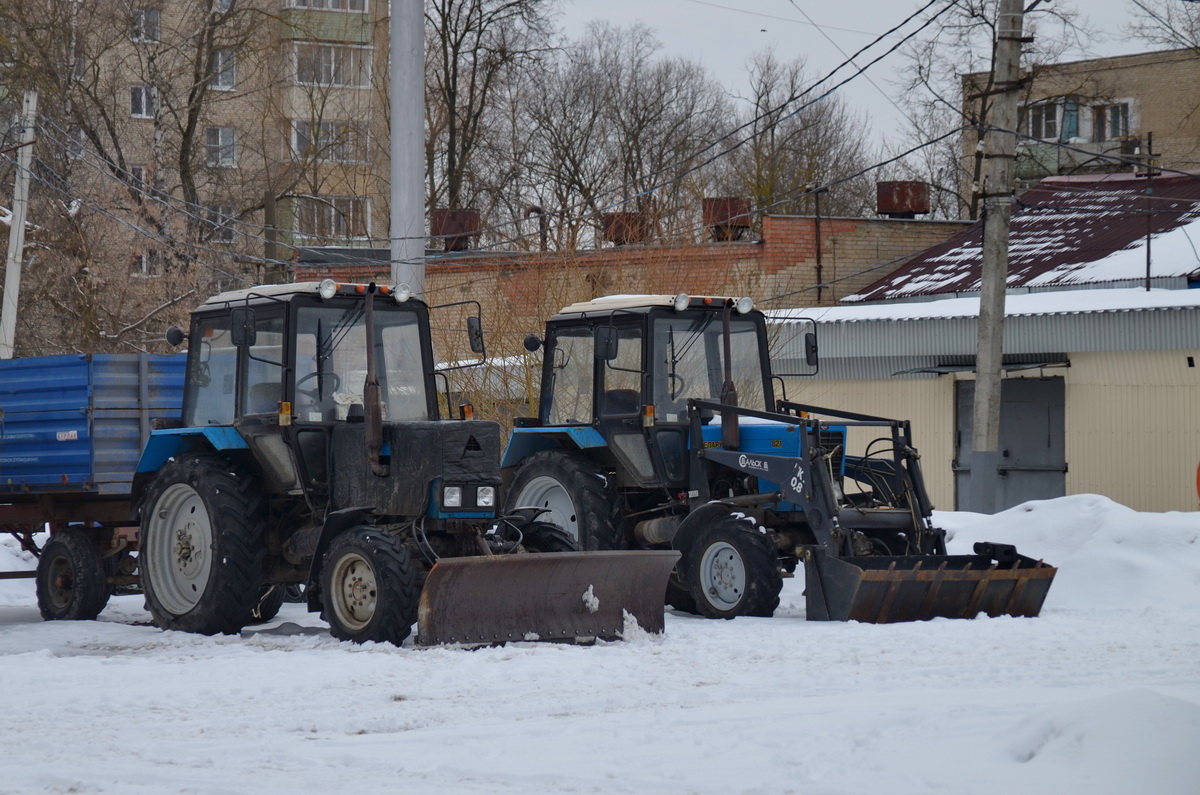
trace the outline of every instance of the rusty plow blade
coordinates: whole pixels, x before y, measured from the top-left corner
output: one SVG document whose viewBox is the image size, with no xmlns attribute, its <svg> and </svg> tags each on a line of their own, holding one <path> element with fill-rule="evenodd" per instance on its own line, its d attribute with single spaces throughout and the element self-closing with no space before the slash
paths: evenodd
<svg viewBox="0 0 1200 795">
<path fill-rule="evenodd" d="M 976 555 L 872 556 L 836 558 L 815 547 L 805 557 L 807 617 L 811 620 L 850 620 L 868 623 L 886 623 L 926 620 L 937 617 L 974 619 L 980 612 L 992 617 L 1004 615 L 1031 617 L 1038 616 L 1057 569 L 1042 562 L 1017 554 L 1012 545 L 975 544 Z"/>
<path fill-rule="evenodd" d="M 521 640 L 574 641 L 581 639 L 617 639 L 625 629 L 626 612 L 648 633 L 664 632 L 664 600 L 668 578 L 680 553 L 667 551 L 613 551 L 521 554 L 514 555 L 442 558 L 429 573 L 419 603 L 417 645 L 426 646 L 441 644 L 492 644 Z"/>
</svg>

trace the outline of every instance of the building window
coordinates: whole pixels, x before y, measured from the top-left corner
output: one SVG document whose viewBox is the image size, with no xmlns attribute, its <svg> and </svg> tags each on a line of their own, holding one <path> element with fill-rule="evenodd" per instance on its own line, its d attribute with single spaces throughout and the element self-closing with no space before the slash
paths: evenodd
<svg viewBox="0 0 1200 795">
<path fill-rule="evenodd" d="M 1046 140 L 1058 140 L 1058 114 L 1060 106 L 1056 101 L 1029 106 L 1026 110 L 1026 116 L 1028 123 L 1028 133 L 1031 137 Z"/>
<path fill-rule="evenodd" d="M 129 171 L 130 183 L 135 189 L 144 190 L 146 186 L 146 168 L 142 165 L 131 165 Z"/>
<path fill-rule="evenodd" d="M 134 254 L 131 264 L 131 275 L 140 278 L 156 278 L 161 275 L 161 253 L 155 249 Z"/>
<path fill-rule="evenodd" d="M 367 134 L 365 125 L 341 121 L 314 121 L 296 119 L 292 121 L 290 142 L 292 158 L 297 160 L 310 157 L 319 162 L 358 163 L 367 163 Z"/>
<path fill-rule="evenodd" d="M 83 157 L 87 146 L 87 138 L 86 134 L 82 128 L 72 128 L 69 134 L 68 157 L 73 160 L 77 160 Z"/>
<path fill-rule="evenodd" d="M 130 87 L 130 108 L 131 116 L 137 118 L 153 118 L 154 106 L 153 90 L 151 86 L 138 84 Z"/>
<path fill-rule="evenodd" d="M 160 35 L 161 13 L 159 9 L 153 8 L 134 8 L 131 12 L 131 40 L 150 43 L 156 43 L 160 41 Z"/>
<path fill-rule="evenodd" d="M 1093 130 L 1093 141 L 1111 140 L 1129 135 L 1129 103 L 1117 103 L 1115 104 L 1095 106 L 1092 108 Z"/>
<path fill-rule="evenodd" d="M 299 198 L 297 202 L 297 231 L 301 236 L 321 241 L 343 239 L 365 238 L 369 236 L 369 200 L 361 197 L 339 196 L 309 196 Z"/>
<path fill-rule="evenodd" d="M 209 166 L 236 167 L 236 141 L 235 130 L 231 127 L 223 126 L 221 127 L 207 127 L 206 132 L 206 161 Z"/>
<path fill-rule="evenodd" d="M 214 242 L 232 243 L 234 238 L 234 216 L 233 207 L 226 205 L 214 205 L 206 208 L 206 221 L 210 230 L 210 240 Z"/>
<path fill-rule="evenodd" d="M 289 0 L 288 7 L 322 10 L 346 11 L 355 12 L 365 12 L 367 8 L 367 0 Z"/>
<path fill-rule="evenodd" d="M 304 85 L 349 87 L 370 87 L 370 64 L 371 48 L 367 46 L 306 42 L 296 42 L 294 52 L 295 82 Z"/>
<path fill-rule="evenodd" d="M 219 90 L 231 90 L 235 88 L 236 80 L 236 55 L 233 49 L 215 49 L 212 54 L 210 87 Z"/>
</svg>

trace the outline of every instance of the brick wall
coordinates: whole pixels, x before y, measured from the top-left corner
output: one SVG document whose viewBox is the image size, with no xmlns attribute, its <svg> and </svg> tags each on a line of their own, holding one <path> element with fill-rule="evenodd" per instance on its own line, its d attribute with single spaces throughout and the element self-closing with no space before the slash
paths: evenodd
<svg viewBox="0 0 1200 795">
<path fill-rule="evenodd" d="M 812 217 L 766 216 L 761 240 L 671 246 L 655 244 L 635 245 L 561 254 L 524 254 L 471 251 L 427 257 L 425 299 L 431 304 L 477 299 L 483 307 L 485 326 L 502 351 L 516 348 L 523 333 L 538 330 L 547 318 L 567 303 L 617 293 L 750 295 L 761 308 L 831 305 L 898 268 L 913 255 L 960 232 L 968 222 L 847 218 L 820 218 L 820 253 L 817 247 L 817 219 Z M 387 263 L 363 265 L 295 266 L 295 279 L 305 281 L 331 276 L 342 281 L 391 281 Z"/>
</svg>

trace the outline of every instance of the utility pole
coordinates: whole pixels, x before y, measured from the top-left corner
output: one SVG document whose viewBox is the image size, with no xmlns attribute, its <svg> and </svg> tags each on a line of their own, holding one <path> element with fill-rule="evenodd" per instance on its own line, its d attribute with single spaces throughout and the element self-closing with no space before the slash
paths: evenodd
<svg viewBox="0 0 1200 795">
<path fill-rule="evenodd" d="M 1020 57 L 1023 38 L 1023 0 L 1000 0 L 993 68 L 995 94 L 985 139 L 985 165 L 982 190 L 984 221 L 981 283 L 973 419 L 971 478 L 970 482 L 971 510 L 991 514 L 996 511 L 1001 455 L 999 448 L 1003 331 L 1012 199 L 1013 168 L 1016 146 L 1017 107 L 1020 78 Z"/>
<path fill-rule="evenodd" d="M 2 309 L 0 307 L 0 359 L 11 359 L 13 355 L 15 331 L 24 247 L 25 222 L 27 210 L 37 103 L 37 93 L 33 91 L 25 92 L 21 121 L 23 128 L 20 139 L 17 157 L 17 168 L 15 176 L 13 205 L 11 213 Z"/>
<path fill-rule="evenodd" d="M 390 200 L 390 241 L 391 277 L 394 285 L 408 284 L 414 294 L 424 293 L 425 216 L 424 207 L 424 7 L 422 0 L 390 0 L 390 65 L 389 82 L 391 181 Z"/>
</svg>

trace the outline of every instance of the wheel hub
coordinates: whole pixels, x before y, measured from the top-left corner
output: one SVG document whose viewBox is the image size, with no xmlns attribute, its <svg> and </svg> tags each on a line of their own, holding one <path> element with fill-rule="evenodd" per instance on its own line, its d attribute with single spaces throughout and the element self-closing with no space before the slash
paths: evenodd
<svg viewBox="0 0 1200 795">
<path fill-rule="evenodd" d="M 190 521 L 183 526 L 177 529 L 175 536 L 174 556 L 177 570 L 190 578 L 203 565 L 203 548 L 196 545 L 194 540 L 197 529 L 194 522 Z"/>
<path fill-rule="evenodd" d="M 702 570 L 705 580 L 705 590 L 713 602 L 727 609 L 736 605 L 743 596 L 746 583 L 746 573 L 745 566 L 740 554 L 732 545 L 723 542 L 714 545 L 705 551 Z"/>
</svg>

